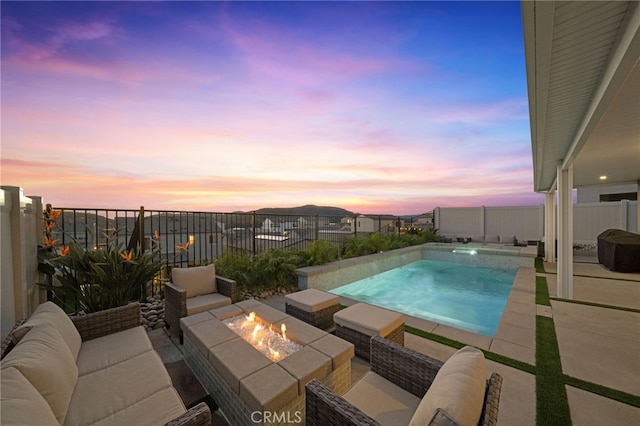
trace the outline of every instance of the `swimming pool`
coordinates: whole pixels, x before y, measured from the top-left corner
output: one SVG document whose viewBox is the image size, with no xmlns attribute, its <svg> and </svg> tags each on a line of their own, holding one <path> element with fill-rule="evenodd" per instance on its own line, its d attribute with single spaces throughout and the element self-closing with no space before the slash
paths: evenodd
<svg viewBox="0 0 640 426">
<path fill-rule="evenodd" d="M 517 269 L 489 268 L 430 260 L 419 260 L 409 264 L 330 290 L 331 293 L 400 312 L 409 315 L 492 337 L 494 337 L 515 277 Z"/>
</svg>

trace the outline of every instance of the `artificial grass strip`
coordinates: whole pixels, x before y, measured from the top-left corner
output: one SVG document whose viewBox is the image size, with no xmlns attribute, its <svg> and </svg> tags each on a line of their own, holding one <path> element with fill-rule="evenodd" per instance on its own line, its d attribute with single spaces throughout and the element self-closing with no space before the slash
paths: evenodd
<svg viewBox="0 0 640 426">
<path fill-rule="evenodd" d="M 592 302 L 583 301 L 572 299 L 568 299 L 553 297 L 549 298 L 552 300 L 583 305 L 596 307 L 616 310 L 636 313 L 640 313 L 640 309 L 624 307 L 611 305 L 603 304 Z"/>
<path fill-rule="evenodd" d="M 406 332 L 443 344 L 447 346 L 453 347 L 457 349 L 461 349 L 463 347 L 467 345 L 463 343 L 452 339 L 451 339 L 409 326 L 406 324 L 404 328 Z"/>
<path fill-rule="evenodd" d="M 544 262 L 542 258 L 540 257 L 536 257 L 534 261 L 534 263 L 535 269 L 537 273 L 545 273 L 544 264 Z"/>
<path fill-rule="evenodd" d="M 640 396 L 634 395 L 629 393 L 604 386 L 566 375 L 564 375 L 563 379 L 566 385 L 567 385 L 609 398 L 623 403 L 637 407 L 640 407 Z"/>
<path fill-rule="evenodd" d="M 536 364 L 537 368 L 536 383 L 536 423 L 540 426 L 562 425 L 563 426 L 571 424 L 570 410 L 565 386 L 556 334 L 553 319 L 541 316 L 536 316 Z"/>
<path fill-rule="evenodd" d="M 484 354 L 486 359 L 500 363 L 526 372 L 532 374 L 536 375 L 536 367 L 530 364 L 517 360 L 492 352 L 480 349 Z M 405 325 L 405 331 L 412 334 L 458 349 L 468 345 L 467 344 L 422 330 L 409 326 Z"/>
<path fill-rule="evenodd" d="M 551 306 L 546 277 L 536 276 L 536 304 L 540 305 Z"/>
<path fill-rule="evenodd" d="M 637 280 L 620 277 L 608 277 L 592 275 L 579 274 L 574 272 L 573 276 L 575 277 L 588 278 L 599 279 L 613 281 L 620 281 L 636 283 L 640 286 L 640 281 Z M 551 272 L 544 272 L 551 275 L 557 275 L 557 272 L 549 271 Z"/>
</svg>

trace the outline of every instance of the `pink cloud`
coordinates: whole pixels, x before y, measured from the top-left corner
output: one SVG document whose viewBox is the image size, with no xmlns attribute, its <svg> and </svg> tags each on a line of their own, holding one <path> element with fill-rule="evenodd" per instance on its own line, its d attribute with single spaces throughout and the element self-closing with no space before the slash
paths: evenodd
<svg viewBox="0 0 640 426">
<path fill-rule="evenodd" d="M 400 214 L 423 211 L 436 206 L 469 205 L 489 205 L 501 202 L 511 205 L 535 203 L 536 197 L 526 194 L 516 185 L 498 184 L 487 190 L 483 183 L 462 174 L 456 179 L 449 178 L 445 184 L 440 178 L 421 177 L 415 170 L 412 175 L 389 180 L 383 176 L 342 181 L 327 181 L 320 176 L 314 180 L 293 180 L 266 178 L 259 176 L 218 175 L 200 176 L 173 176 L 160 174 L 140 176 L 109 173 L 73 163 L 62 163 L 47 159 L 35 160 L 3 157 L 2 162 L 3 184 L 21 186 L 31 194 L 45 197 L 46 201 L 61 205 L 80 207 L 136 208 L 140 205 L 157 209 L 199 210 L 205 208 L 211 211 L 225 211 L 229 209 L 247 209 L 277 205 L 301 204 L 322 202 L 347 208 L 352 207 L 361 212 L 384 212 Z M 386 169 L 379 172 L 394 175 L 396 170 Z"/>
</svg>

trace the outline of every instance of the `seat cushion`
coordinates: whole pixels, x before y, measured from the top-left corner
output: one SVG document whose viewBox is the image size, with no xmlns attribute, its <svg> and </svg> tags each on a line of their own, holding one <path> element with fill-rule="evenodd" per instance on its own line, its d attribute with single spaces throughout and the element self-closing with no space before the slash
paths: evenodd
<svg viewBox="0 0 640 426">
<path fill-rule="evenodd" d="M 58 422 L 62 424 L 65 418 L 78 376 L 78 371 L 74 358 L 59 332 L 51 325 L 47 323 L 35 324 L 2 362 L 2 368 L 15 367 L 33 386 L 49 405 Z"/>
<path fill-rule="evenodd" d="M 172 282 L 179 287 L 185 289 L 187 293 L 187 298 L 190 298 L 198 296 L 217 292 L 217 287 L 215 277 L 215 264 L 205 266 L 182 268 L 173 268 L 171 272 L 172 278 Z"/>
<path fill-rule="evenodd" d="M 150 425 L 162 425 L 179 416 L 186 412 L 184 405 L 174 388 L 166 388 L 112 415 L 97 421 L 94 426 Z"/>
<path fill-rule="evenodd" d="M 51 408 L 42 396 L 24 376 L 14 367 L 3 368 L 0 373 L 1 382 L 0 389 L 1 401 L 0 422 L 3 426 L 22 425 L 60 426 Z"/>
<path fill-rule="evenodd" d="M 14 330 L 11 334 L 11 339 L 16 345 L 26 333 L 36 324 L 45 323 L 51 324 L 60 334 L 69 348 L 74 360 L 76 359 L 82 342 L 81 337 L 75 326 L 67 314 L 58 306 L 52 302 L 45 302 L 37 307 L 29 319 L 22 325 Z"/>
<path fill-rule="evenodd" d="M 431 386 L 423 397 L 415 414 L 411 420 L 410 425 L 429 425 L 444 424 L 443 419 L 460 426 L 477 426 L 482 412 L 486 387 L 487 372 L 485 359 L 483 354 L 479 349 L 467 346 L 459 350 L 446 361 L 437 374 Z"/>
<path fill-rule="evenodd" d="M 189 316 L 231 304 L 231 299 L 218 293 L 212 293 L 203 295 L 187 299 L 186 305 L 187 307 L 187 316 Z"/>
<path fill-rule="evenodd" d="M 151 342 L 143 327 L 140 326 L 87 341 L 82 344 L 77 360 L 78 372 L 79 376 L 94 372 L 101 369 L 106 368 L 141 354 L 145 352 L 153 350 Z"/>
<path fill-rule="evenodd" d="M 393 331 L 404 324 L 404 318 L 402 314 L 385 309 L 363 303 L 357 303 L 334 314 L 334 319 L 335 323 L 341 326 L 346 327 L 366 335 L 371 336 L 379 335 L 383 337 L 387 336 Z"/>
<path fill-rule="evenodd" d="M 388 425 L 395 426 L 408 424 L 417 408 L 420 403 L 420 398 L 419 398 L 371 371 L 367 373 L 343 395 L 344 399 L 383 425 Z"/>
<path fill-rule="evenodd" d="M 150 397 L 154 394 L 168 388 L 172 387 L 171 380 L 160 358 L 155 351 L 149 351 L 111 366 L 79 377 L 64 424 L 69 425 L 90 425 L 114 415 Z"/>
<path fill-rule="evenodd" d="M 322 310 L 339 304 L 340 300 L 339 296 L 316 289 L 308 289 L 285 295 L 285 302 L 307 312 L 317 312 Z"/>
</svg>

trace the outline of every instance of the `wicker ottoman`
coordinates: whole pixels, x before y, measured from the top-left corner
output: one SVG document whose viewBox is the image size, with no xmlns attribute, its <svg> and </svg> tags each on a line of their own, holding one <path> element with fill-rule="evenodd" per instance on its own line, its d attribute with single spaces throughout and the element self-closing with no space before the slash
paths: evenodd
<svg viewBox="0 0 640 426">
<path fill-rule="evenodd" d="M 348 341 L 354 344 L 356 355 L 369 360 L 370 358 L 370 341 L 371 337 L 377 335 L 393 341 L 404 346 L 404 317 L 402 314 L 364 303 L 357 303 L 334 314 L 334 319 L 336 326 L 336 336 Z"/>
<path fill-rule="evenodd" d="M 285 309 L 286 313 L 318 328 L 325 329 L 333 326 L 333 316 L 340 308 L 340 297 L 317 289 L 307 289 L 302 291 L 296 292 L 285 296 Z"/>
</svg>

